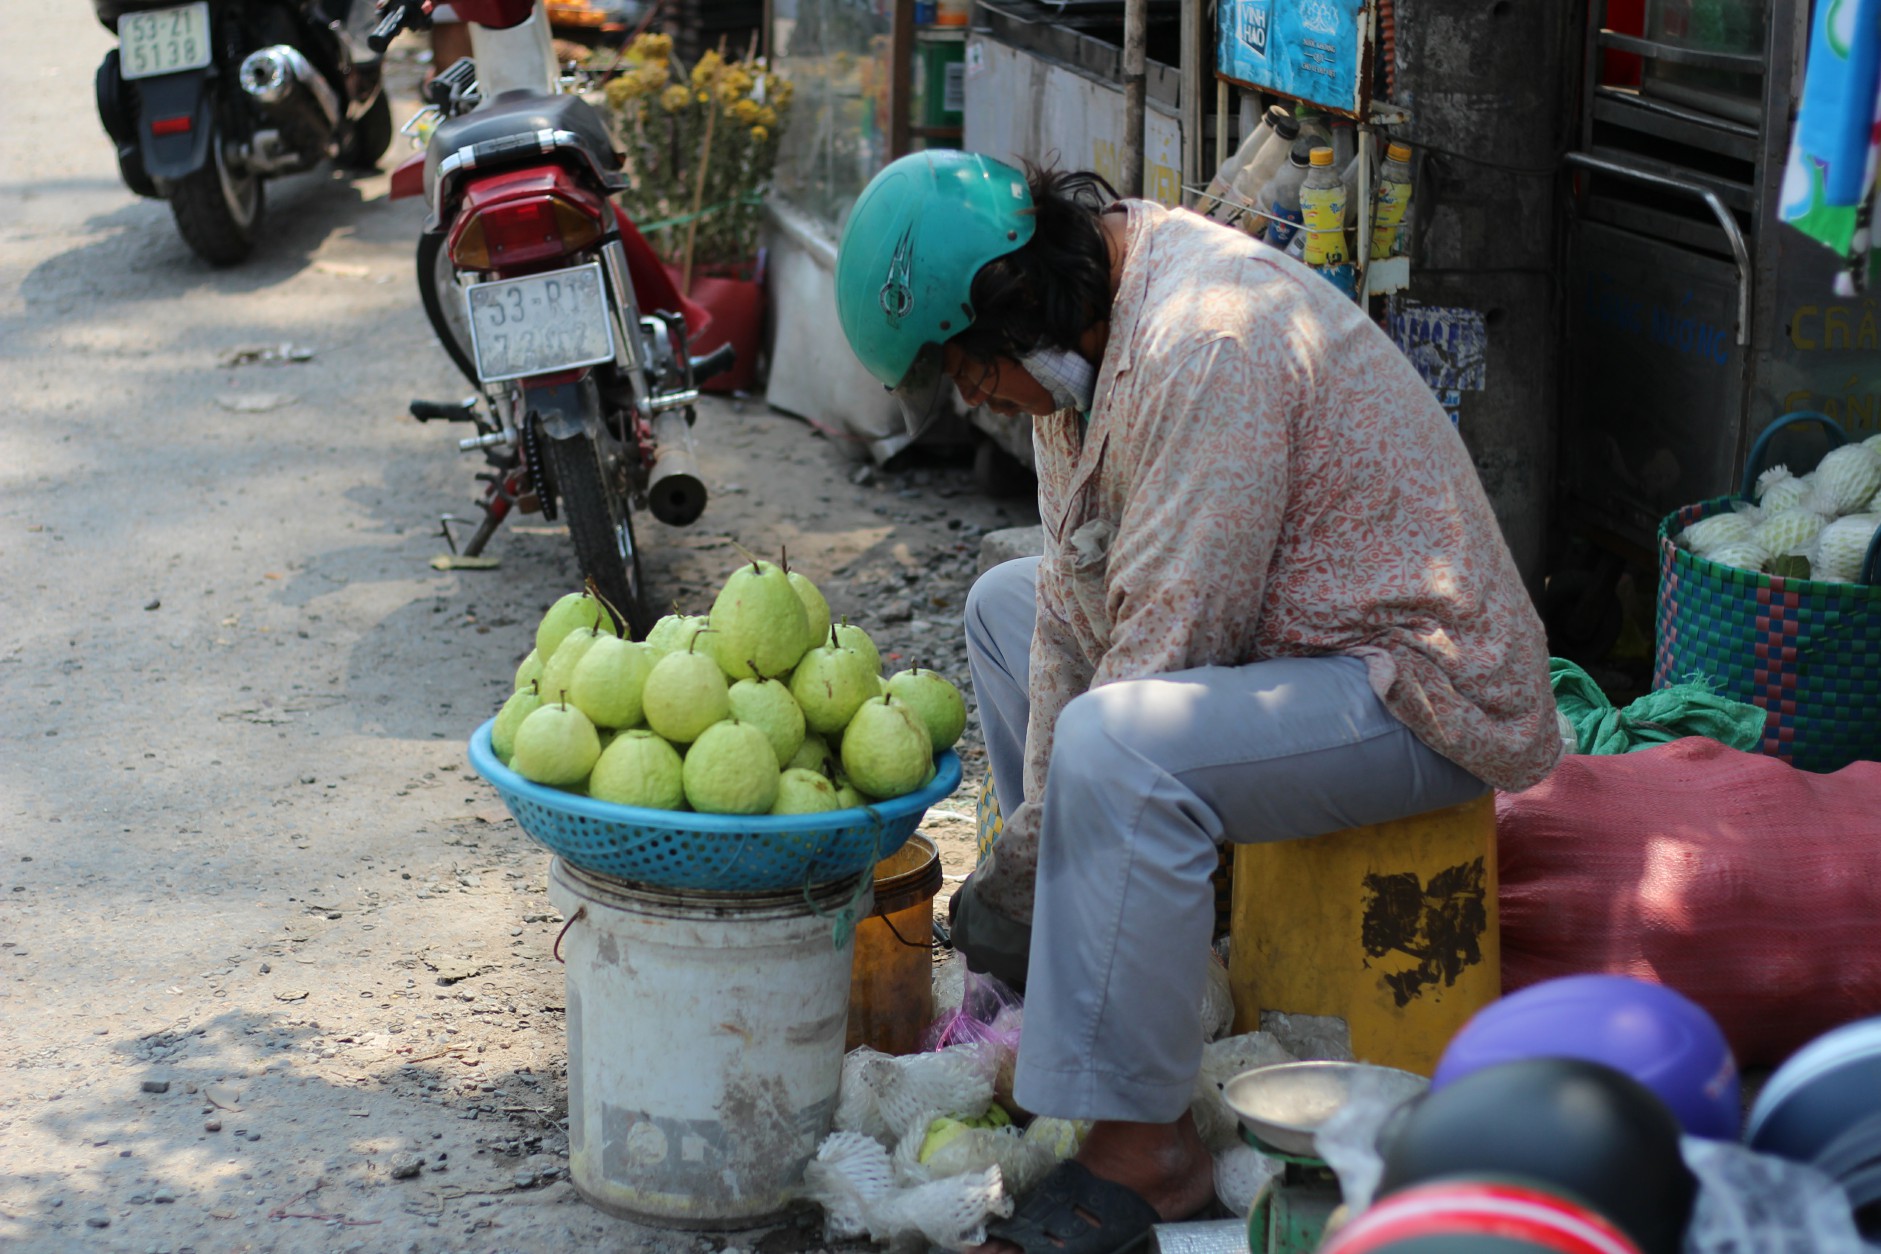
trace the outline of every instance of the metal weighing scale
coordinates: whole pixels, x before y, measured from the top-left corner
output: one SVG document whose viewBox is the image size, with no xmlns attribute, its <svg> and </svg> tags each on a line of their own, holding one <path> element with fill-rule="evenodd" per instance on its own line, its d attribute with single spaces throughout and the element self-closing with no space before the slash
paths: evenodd
<svg viewBox="0 0 1881 1254">
<path fill-rule="evenodd" d="M 1338 1178 L 1317 1154 L 1314 1133 L 1349 1100 L 1355 1080 L 1363 1074 L 1387 1098 L 1406 1101 L 1425 1091 L 1429 1082 L 1424 1077 L 1398 1069 L 1353 1062 L 1310 1061 L 1272 1065 L 1243 1072 L 1224 1085 L 1223 1098 L 1238 1117 L 1240 1136 L 1252 1148 L 1284 1165 L 1281 1173 L 1263 1186 L 1249 1214 L 1247 1243 L 1250 1254 L 1310 1254 L 1319 1247 L 1330 1219 L 1342 1200 Z"/>
</svg>

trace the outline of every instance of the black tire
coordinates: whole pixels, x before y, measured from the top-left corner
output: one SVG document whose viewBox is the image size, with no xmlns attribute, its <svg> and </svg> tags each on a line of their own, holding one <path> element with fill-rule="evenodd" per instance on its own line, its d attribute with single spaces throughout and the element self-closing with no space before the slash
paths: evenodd
<svg viewBox="0 0 1881 1254">
<path fill-rule="evenodd" d="M 438 340 L 455 365 L 473 387 L 481 387 L 472 355 L 467 309 L 445 246 L 447 236 L 443 233 L 421 234 L 416 255 L 416 270 L 422 306 Z"/>
<path fill-rule="evenodd" d="M 221 133 L 210 136 L 209 159 L 201 168 L 171 185 L 169 200 L 178 229 L 187 245 L 200 257 L 213 266 L 232 266 L 248 258 L 256 243 L 265 206 L 263 178 L 253 173 L 240 174 L 230 169 L 224 157 Z"/>
<path fill-rule="evenodd" d="M 395 129 L 389 96 L 382 88 L 367 112 L 355 122 L 347 142 L 342 146 L 337 158 L 339 164 L 347 168 L 361 171 L 377 169 L 380 159 L 390 146 Z"/>
<path fill-rule="evenodd" d="M 568 527 L 583 576 L 593 580 L 603 600 L 622 612 L 635 639 L 643 638 L 652 624 L 644 608 L 642 573 L 628 503 L 606 475 L 595 442 L 584 435 L 565 439 L 542 439 L 540 445 L 559 503 L 561 515 Z"/>
</svg>

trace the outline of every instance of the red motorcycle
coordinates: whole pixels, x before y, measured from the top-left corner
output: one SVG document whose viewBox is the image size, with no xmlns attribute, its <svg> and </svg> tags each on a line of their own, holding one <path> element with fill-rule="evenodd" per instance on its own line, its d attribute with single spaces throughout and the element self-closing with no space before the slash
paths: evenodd
<svg viewBox="0 0 1881 1254">
<path fill-rule="evenodd" d="M 460 553 L 477 557 L 504 518 L 515 510 L 566 521 L 582 574 L 625 616 L 637 636 L 650 626 L 633 526 L 633 511 L 644 508 L 669 525 L 689 525 L 701 515 L 708 498 L 689 439 L 699 382 L 733 366 L 731 346 L 694 360 L 687 348 L 710 318 L 679 293 L 657 256 L 610 197 L 625 187 L 622 163 L 600 115 L 577 95 L 561 93 L 544 15 L 531 0 L 453 0 L 456 13 L 470 25 L 474 55 L 444 70 L 426 88 L 428 110 L 413 122 L 436 119 L 424 151 L 393 172 L 392 197 L 423 194 L 431 209 L 416 253 L 421 300 L 440 342 L 479 393 L 461 402 L 412 402 L 414 418 L 471 422 L 480 432 L 458 446 L 487 456 L 483 517 Z M 430 0 L 394 1 L 371 36 L 377 46 L 426 19 Z"/>
</svg>

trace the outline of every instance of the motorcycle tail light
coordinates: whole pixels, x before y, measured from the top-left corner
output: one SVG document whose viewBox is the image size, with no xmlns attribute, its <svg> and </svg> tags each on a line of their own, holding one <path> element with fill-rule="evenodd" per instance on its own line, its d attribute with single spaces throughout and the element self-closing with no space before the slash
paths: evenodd
<svg viewBox="0 0 1881 1254">
<path fill-rule="evenodd" d="M 457 268 L 476 271 L 506 271 L 571 255 L 598 242 L 603 234 L 603 201 L 578 187 L 560 169 L 549 172 L 525 171 L 470 188 L 447 243 Z"/>
</svg>

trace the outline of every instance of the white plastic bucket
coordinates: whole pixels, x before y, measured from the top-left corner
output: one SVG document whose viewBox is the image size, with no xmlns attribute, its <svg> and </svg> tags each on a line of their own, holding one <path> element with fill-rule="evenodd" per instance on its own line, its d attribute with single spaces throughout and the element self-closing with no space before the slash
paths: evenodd
<svg viewBox="0 0 1881 1254">
<path fill-rule="evenodd" d="M 835 945 L 835 917 L 851 907 L 867 913 L 870 889 L 855 878 L 802 891 L 730 894 L 669 891 L 586 873 L 555 859 L 549 877 L 549 897 L 569 922 L 560 949 L 566 966 L 570 1159 L 572 1182 L 586 1200 L 610 1214 L 666 1227 L 747 1228 L 782 1213 L 832 1120 L 843 1058 L 854 944 L 852 926 Z"/>
</svg>

